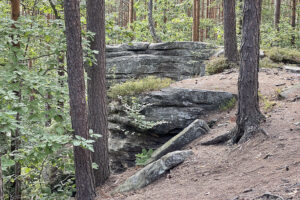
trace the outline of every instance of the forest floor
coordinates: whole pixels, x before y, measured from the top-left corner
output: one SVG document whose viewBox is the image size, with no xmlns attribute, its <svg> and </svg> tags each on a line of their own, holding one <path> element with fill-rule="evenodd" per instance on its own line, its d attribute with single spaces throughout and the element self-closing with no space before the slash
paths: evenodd
<svg viewBox="0 0 300 200">
<path fill-rule="evenodd" d="M 182 164 L 172 169 L 169 173 L 153 183 L 142 189 L 128 193 L 111 195 L 112 191 L 127 178 L 136 172 L 137 168 L 128 169 L 125 173 L 111 176 L 105 185 L 97 190 L 99 195 L 98 199 L 133 200 L 244 200 L 254 199 L 268 192 L 287 199 L 300 200 L 300 92 L 298 88 L 288 99 L 278 100 L 278 92 L 293 85 L 300 84 L 300 74 L 295 74 L 276 69 L 263 69 L 259 74 L 259 88 L 261 99 L 261 108 L 267 119 L 262 126 L 270 137 L 259 136 L 243 144 L 230 146 L 226 145 L 210 146 L 200 146 L 201 142 L 206 141 L 226 132 L 235 126 L 235 119 L 236 107 L 229 111 L 219 112 L 203 118 L 206 122 L 216 118 L 217 122 L 207 135 L 192 142 L 186 149 L 191 149 L 195 154 Z M 238 73 L 236 69 L 219 74 L 190 79 L 174 83 L 172 87 L 192 88 L 233 92 L 237 94 L 237 85 Z"/>
</svg>

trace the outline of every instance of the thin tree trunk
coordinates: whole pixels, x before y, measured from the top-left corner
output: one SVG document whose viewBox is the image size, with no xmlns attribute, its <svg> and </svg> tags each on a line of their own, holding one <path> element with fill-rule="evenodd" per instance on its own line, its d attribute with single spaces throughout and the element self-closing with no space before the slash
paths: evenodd
<svg viewBox="0 0 300 200">
<path fill-rule="evenodd" d="M 200 21 L 199 23 L 200 19 L 200 0 L 194 0 L 193 9 L 193 38 L 192 36 L 193 41 L 199 41 L 199 27 Z"/>
<path fill-rule="evenodd" d="M 134 0 L 129 0 L 129 25 L 133 23 L 134 21 Z"/>
<path fill-rule="evenodd" d="M 70 110 L 72 126 L 74 135 L 87 139 L 89 138 L 87 116 L 84 73 L 81 35 L 80 14 L 80 9 L 79 0 L 64 0 L 64 6 L 65 18 L 67 45 L 67 61 L 68 81 L 70 101 Z M 76 198 L 79 200 L 90 200 L 94 199 L 95 195 L 94 180 L 92 168 L 91 155 L 90 151 L 79 146 L 74 146 L 75 177 L 76 179 Z"/>
<path fill-rule="evenodd" d="M 4 195 L 3 186 L 2 169 L 1 162 L 2 164 L 1 159 L 1 153 L 2 153 L 0 150 L 0 200 L 4 200 Z"/>
<path fill-rule="evenodd" d="M 237 122 L 237 130 L 233 138 L 233 143 L 243 142 L 249 139 L 256 134 L 259 130 L 260 123 L 263 118 L 259 108 L 258 93 L 258 80 L 259 58 L 259 52 L 260 28 L 261 6 L 262 0 L 245 0 L 244 3 L 243 14 L 244 12 L 243 21 L 242 39 L 241 54 L 241 63 L 239 76 L 238 83 L 238 110 L 236 124 Z"/>
<path fill-rule="evenodd" d="M 204 4 L 205 6 L 205 0 L 202 0 L 201 9 L 200 7 L 201 11 L 201 18 L 204 19 L 204 10 L 205 12 L 204 8 L 205 10 Z M 202 26 L 200 33 L 200 40 L 203 41 L 204 39 L 204 30 Z"/>
<path fill-rule="evenodd" d="M 224 46 L 225 56 L 229 61 L 233 62 L 237 62 L 238 60 L 237 42 L 236 37 L 236 24 L 235 5 L 235 0 L 225 0 L 223 1 L 224 5 Z"/>
<path fill-rule="evenodd" d="M 91 41 L 91 50 L 96 50 L 99 52 L 95 56 L 97 60 L 97 64 L 93 64 L 91 67 L 87 67 L 88 77 L 88 113 L 89 129 L 92 129 L 94 133 L 101 134 L 102 138 L 98 138 L 94 144 L 94 151 L 92 154 L 92 159 L 99 167 L 98 169 L 94 169 L 95 182 L 96 186 L 101 186 L 110 175 L 109 165 L 108 148 L 108 129 L 107 120 L 106 91 L 105 48 L 105 0 L 87 0 L 87 29 L 95 34 L 93 41 Z"/>
<path fill-rule="evenodd" d="M 291 25 L 293 28 L 294 30 L 296 27 L 296 10 L 297 0 L 292 0 L 292 16 Z M 291 44 L 294 45 L 295 45 L 295 36 L 294 34 L 292 35 Z"/>
<path fill-rule="evenodd" d="M 21 195 L 21 182 L 20 178 L 21 174 L 21 163 L 18 161 L 16 161 L 14 166 L 12 167 L 15 179 L 13 184 L 12 185 L 12 189 L 13 191 L 11 195 L 13 200 L 21 200 L 22 196 Z M 12 131 L 11 152 L 17 153 L 18 151 L 21 143 L 20 138 L 20 130 L 17 128 L 13 133 Z M 20 15 L 20 0 L 11 0 L 11 7 L 12 13 L 11 18 L 15 21 L 17 21 Z M 15 93 L 19 100 L 20 103 L 21 99 L 21 91 L 19 90 L 20 91 L 15 91 Z M 20 115 L 18 112 L 16 116 L 16 120 L 19 124 L 20 120 Z M 20 48 L 20 44 L 18 42 L 17 44 L 13 44 L 14 47 Z M 15 159 L 14 155 L 13 157 L 12 155 L 12 159 Z M 14 24 L 13 27 L 15 28 Z"/>
<path fill-rule="evenodd" d="M 277 0 L 275 1 L 275 5 L 274 20 L 274 24 L 275 28 L 279 31 L 279 29 L 278 25 L 280 21 L 280 14 L 281 0 Z"/>
<path fill-rule="evenodd" d="M 0 154 L 0 200 L 4 200 L 4 196 L 3 185 L 2 173 L 1 158 L 1 152 Z"/>
<path fill-rule="evenodd" d="M 160 38 L 156 33 L 155 29 L 152 15 L 153 7 L 153 1 L 151 0 L 149 0 L 148 7 L 148 19 L 150 32 L 153 39 L 155 43 L 161 42 L 161 39 Z"/>
</svg>

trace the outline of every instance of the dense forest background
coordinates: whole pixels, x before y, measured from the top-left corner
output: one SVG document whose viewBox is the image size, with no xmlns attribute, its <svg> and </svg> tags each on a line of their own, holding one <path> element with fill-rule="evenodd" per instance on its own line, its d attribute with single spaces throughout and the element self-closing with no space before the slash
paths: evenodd
<svg viewBox="0 0 300 200">
<path fill-rule="evenodd" d="M 20 2 L 21 14 L 17 21 L 11 18 L 11 1 L 0 1 L 0 116 L 0 150 L 5 200 L 14 195 L 16 185 L 22 183 L 20 190 L 23 199 L 65 199 L 75 191 L 74 178 L 74 166 L 72 145 L 83 147 L 93 151 L 93 140 L 87 140 L 79 136 L 73 138 L 71 124 L 66 71 L 66 45 L 63 0 L 24 0 Z M 106 8 L 106 45 L 137 42 L 152 42 L 153 38 L 149 30 L 148 15 L 148 0 L 106 0 L 105 4 Z M 275 0 L 263 0 L 260 40 L 262 49 L 277 47 L 300 50 L 300 20 L 296 18 L 300 13 L 298 0 L 281 0 L 280 19 L 275 24 Z M 153 19 L 156 33 L 163 42 L 176 41 L 193 41 L 193 0 L 153 0 Z M 224 45 L 223 0 L 201 0 L 199 10 L 200 17 L 198 41 L 208 42 L 218 45 Z M 95 35 L 87 30 L 86 1 L 82 0 L 80 4 L 84 61 L 88 65 L 92 66 L 95 61 L 89 40 Z M 236 0 L 236 7 L 237 37 L 239 45 L 241 40 L 242 14 L 242 0 Z M 67 180 L 60 184 L 51 181 L 51 175 L 62 174 L 61 180 Z M 50 170 L 49 173 L 45 173 L 45 169 Z M 90 133 L 96 138 L 97 134 Z"/>
</svg>

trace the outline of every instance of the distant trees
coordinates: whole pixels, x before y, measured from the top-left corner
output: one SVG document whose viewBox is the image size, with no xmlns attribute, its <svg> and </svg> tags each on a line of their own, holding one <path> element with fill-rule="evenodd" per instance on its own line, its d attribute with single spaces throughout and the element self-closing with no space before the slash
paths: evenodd
<svg viewBox="0 0 300 200">
<path fill-rule="evenodd" d="M 229 61 L 233 62 L 237 62 L 238 60 L 237 39 L 236 41 L 236 23 L 235 4 L 235 0 L 225 0 L 223 1 L 224 7 L 224 46 L 225 56 L 228 60 Z"/>
<path fill-rule="evenodd" d="M 296 26 L 296 12 L 297 4 L 297 0 L 292 0 L 292 16 L 291 25 L 294 30 L 295 30 Z M 292 35 L 291 44 L 294 45 L 295 45 L 295 36 L 294 34 Z"/>
<path fill-rule="evenodd" d="M 65 23 L 66 27 L 67 49 L 67 62 L 68 80 L 70 103 L 70 110 L 72 126 L 74 132 L 74 136 L 85 139 L 89 139 L 87 115 L 86 103 L 83 58 L 81 36 L 80 13 L 79 0 L 65 0 L 64 3 Z M 77 146 L 74 145 L 74 160 L 75 166 L 76 188 L 76 196 L 78 200 L 90 200 L 94 199 L 95 193 L 93 172 L 92 167 L 91 152 L 83 147 Z"/>
<path fill-rule="evenodd" d="M 157 42 L 161 42 L 161 41 L 160 37 L 156 34 L 152 13 L 153 13 L 153 1 L 151 0 L 149 0 L 148 5 L 148 17 L 149 29 L 152 37 L 154 41 L 154 42 L 159 43 Z"/>
<path fill-rule="evenodd" d="M 281 0 L 275 0 L 275 4 L 274 19 L 274 25 L 277 30 L 279 30 L 278 23 L 279 25 L 280 19 L 280 14 L 281 4 Z"/>
<path fill-rule="evenodd" d="M 192 30 L 193 34 L 192 39 L 194 41 L 199 41 L 199 33 L 200 17 L 200 0 L 194 0 L 193 3 L 193 32 Z"/>
<path fill-rule="evenodd" d="M 108 150 L 108 137 L 106 97 L 106 83 L 105 56 L 105 0 L 87 0 L 87 27 L 88 31 L 95 33 L 94 37 L 91 42 L 91 49 L 99 52 L 95 56 L 97 61 L 98 62 L 86 67 L 88 75 L 88 119 L 89 129 L 94 131 L 92 132 L 96 134 L 101 134 L 101 137 L 97 139 L 94 145 L 94 151 L 92 154 L 92 161 L 98 165 L 98 169 L 94 169 L 95 182 L 96 186 L 101 186 L 110 175 L 109 165 Z"/>
</svg>

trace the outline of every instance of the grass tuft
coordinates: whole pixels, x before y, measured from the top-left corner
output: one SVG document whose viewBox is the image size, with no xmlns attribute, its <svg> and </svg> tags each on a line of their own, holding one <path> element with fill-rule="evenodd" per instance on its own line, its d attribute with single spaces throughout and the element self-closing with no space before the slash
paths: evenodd
<svg viewBox="0 0 300 200">
<path fill-rule="evenodd" d="M 118 99 L 118 96 L 133 96 L 146 92 L 158 90 L 169 86 L 172 82 L 173 81 L 169 78 L 160 78 L 152 76 L 149 76 L 144 78 L 135 80 L 130 80 L 123 83 L 117 84 L 111 87 L 108 92 L 108 96 L 113 99 Z"/>
<path fill-rule="evenodd" d="M 221 73 L 226 69 L 228 69 L 238 67 L 238 65 L 234 63 L 230 62 L 224 57 L 220 56 L 222 57 L 215 57 L 206 62 L 206 71 L 209 75 L 218 74 L 216 73 Z"/>
</svg>

